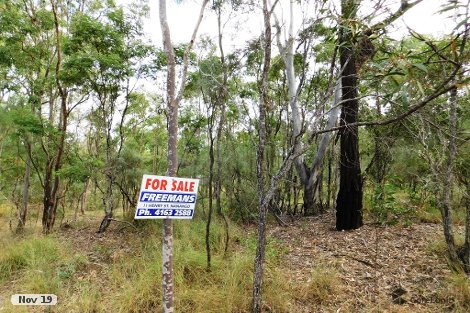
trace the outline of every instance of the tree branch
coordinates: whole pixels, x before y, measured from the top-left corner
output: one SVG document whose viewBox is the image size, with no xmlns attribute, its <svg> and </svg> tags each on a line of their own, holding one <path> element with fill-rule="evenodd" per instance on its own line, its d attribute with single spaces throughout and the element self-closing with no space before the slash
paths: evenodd
<svg viewBox="0 0 470 313">
<path fill-rule="evenodd" d="M 196 39 L 197 34 L 200 24 L 201 24 L 204 13 L 205 6 L 206 6 L 209 0 L 204 0 L 202 4 L 197 22 L 192 34 L 191 40 L 185 50 L 183 57 L 183 65 L 182 76 L 180 84 L 180 87 L 178 91 L 176 99 L 176 103 L 180 102 L 183 96 L 184 89 L 186 81 L 188 67 L 189 65 L 189 55 L 192 48 Z"/>
<path fill-rule="evenodd" d="M 450 85 L 444 88 L 443 86 L 447 85 L 450 81 L 454 78 L 457 71 L 454 71 L 453 75 L 450 76 L 441 86 L 438 90 L 440 89 L 442 90 L 434 92 L 434 93 L 415 105 L 411 106 L 409 110 L 403 113 L 391 118 L 383 120 L 373 121 L 367 121 L 352 123 L 348 124 L 321 130 L 315 131 L 310 134 L 310 140 L 312 140 L 315 135 L 324 133 L 343 129 L 347 127 L 370 126 L 379 126 L 387 125 L 392 123 L 397 122 L 407 117 L 413 113 L 427 105 L 428 103 L 442 95 L 452 90 L 452 89 L 459 88 L 463 85 L 470 83 L 470 78 L 465 79 L 456 83 Z"/>
<path fill-rule="evenodd" d="M 366 31 L 365 35 L 370 35 L 386 27 L 395 21 L 403 15 L 410 9 L 416 5 L 423 1 L 424 0 L 417 0 L 411 3 L 406 0 L 402 0 L 401 6 L 398 10 L 382 21 L 372 26 Z"/>
</svg>

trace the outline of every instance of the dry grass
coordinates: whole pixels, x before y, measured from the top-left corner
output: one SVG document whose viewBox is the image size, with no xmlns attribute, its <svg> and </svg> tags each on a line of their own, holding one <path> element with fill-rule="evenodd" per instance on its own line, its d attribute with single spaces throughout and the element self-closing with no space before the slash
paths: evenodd
<svg viewBox="0 0 470 313">
<path fill-rule="evenodd" d="M 470 278 L 462 271 L 450 273 L 442 283 L 441 289 L 439 291 L 439 297 L 441 301 L 448 304 L 449 311 L 461 313 L 468 312 L 470 311 Z"/>
<path fill-rule="evenodd" d="M 319 263 L 313 267 L 311 274 L 306 284 L 301 284 L 299 287 L 298 299 L 301 301 L 317 304 L 322 304 L 327 302 L 338 294 L 342 288 L 340 278 L 339 280 L 338 271 L 333 267 L 324 263 Z"/>
<path fill-rule="evenodd" d="M 159 311 L 161 306 L 161 228 L 158 222 L 150 221 L 141 229 L 121 229 L 122 225 L 115 223 L 105 235 L 99 235 L 94 232 L 100 219 L 92 220 L 89 214 L 70 229 L 58 231 L 49 237 L 40 235 L 40 229 L 28 230 L 20 239 L 12 234 L 1 240 L 8 245 L 0 254 L 0 299 L 4 299 L 1 312 L 26 312 L 24 307 L 13 307 L 8 301 L 12 293 L 56 293 L 60 303 L 49 312 L 123 312 L 137 312 L 142 313 Z M 213 224 L 210 241 L 213 253 L 211 272 L 206 270 L 205 233 L 205 221 L 196 219 L 191 221 L 179 221 L 175 223 L 174 267 L 175 271 L 175 308 L 177 312 L 250 312 L 253 263 L 256 244 L 253 233 L 244 231 L 235 225 L 230 225 L 231 242 L 228 254 L 224 255 L 223 225 L 217 221 Z M 274 248 L 271 244 L 268 248 L 264 295 L 265 306 L 273 312 L 291 312 L 288 299 L 294 298 L 293 291 L 284 273 L 277 269 L 279 263 Z M 33 307 L 31 312 L 42 312 L 40 307 Z"/>
<path fill-rule="evenodd" d="M 278 229 L 269 241 L 263 293 L 265 312 L 398 312 L 470 312 L 470 289 L 468 279 L 463 273 L 451 273 L 445 264 L 445 245 L 438 235 L 439 225 L 424 224 L 410 228 L 384 227 L 379 229 L 381 247 L 379 275 L 370 266 L 359 261 L 374 262 L 373 256 L 375 228 L 367 225 L 354 232 L 332 232 L 328 223 L 304 222 L 304 230 L 299 226 Z M 105 235 L 95 234 L 100 221 L 100 213 L 86 214 L 72 228 L 61 230 L 50 236 L 42 236 L 38 225 L 30 225 L 25 234 L 19 237 L 9 233 L 6 218 L 0 219 L 2 232 L 0 258 L 0 312 L 45 312 L 40 308 L 11 307 L 9 300 L 12 293 L 57 293 L 60 304 L 47 312 L 91 312 L 159 312 L 161 305 L 161 227 L 159 222 L 148 221 L 137 230 L 115 222 Z M 231 242 L 228 254 L 224 255 L 224 225 L 218 221 L 214 222 L 210 240 L 213 253 L 211 271 L 207 271 L 204 234 L 206 221 L 196 220 L 175 222 L 174 266 L 175 270 L 175 308 L 177 312 L 198 313 L 250 312 L 253 264 L 256 242 L 253 231 L 230 225 Z M 405 298 L 408 302 L 403 305 L 393 303 L 389 293 L 398 278 L 408 292 Z M 377 291 L 373 288 L 375 278 L 379 284 Z"/>
</svg>

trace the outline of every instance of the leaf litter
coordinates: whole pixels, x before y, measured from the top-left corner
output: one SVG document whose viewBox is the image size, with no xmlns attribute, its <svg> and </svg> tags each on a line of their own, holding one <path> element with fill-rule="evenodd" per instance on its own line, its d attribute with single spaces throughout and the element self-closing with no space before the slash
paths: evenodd
<svg viewBox="0 0 470 313">
<path fill-rule="evenodd" d="M 335 293 L 330 294 L 326 301 L 307 301 L 301 297 L 297 298 L 296 312 L 439 312 L 452 311 L 452 299 L 444 299 L 440 294 L 441 290 L 446 288 L 446 278 L 451 274 L 444 255 L 432 252 L 429 247 L 442 239 L 442 225 L 425 223 L 408 226 L 385 226 L 368 223 L 359 229 L 351 231 L 335 231 L 334 215 L 330 213 L 318 217 L 306 217 L 292 221 L 286 227 L 272 226 L 269 230 L 270 237 L 286 247 L 287 252 L 282 256 L 281 265 L 290 278 L 292 286 L 301 289 L 312 283 L 312 270 L 321 265 L 327 268 L 335 269 L 337 273 L 335 284 L 340 286 Z"/>
</svg>

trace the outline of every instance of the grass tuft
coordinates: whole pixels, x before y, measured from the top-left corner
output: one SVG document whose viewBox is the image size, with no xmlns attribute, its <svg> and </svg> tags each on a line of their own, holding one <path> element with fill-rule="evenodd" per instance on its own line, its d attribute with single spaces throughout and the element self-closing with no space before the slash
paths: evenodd
<svg viewBox="0 0 470 313">
<path fill-rule="evenodd" d="M 0 256 L 0 280 L 6 280 L 20 270 L 27 269 L 41 271 L 42 268 L 48 267 L 49 264 L 56 262 L 59 258 L 59 245 L 56 239 L 48 237 L 39 237 L 21 241 L 17 244 L 10 244 Z"/>
<path fill-rule="evenodd" d="M 439 292 L 439 297 L 445 302 L 449 303 L 453 306 L 452 311 L 459 313 L 470 312 L 470 279 L 463 271 L 459 271 L 450 273 L 445 282 L 445 286 L 443 286 Z"/>
<path fill-rule="evenodd" d="M 299 294 L 301 299 L 305 301 L 320 304 L 327 302 L 329 298 L 333 295 L 338 293 L 341 287 L 339 284 L 338 273 L 335 268 L 330 265 L 320 263 L 313 268 L 310 279 L 311 279 L 309 283 L 304 286 L 300 287 L 300 291 Z"/>
</svg>

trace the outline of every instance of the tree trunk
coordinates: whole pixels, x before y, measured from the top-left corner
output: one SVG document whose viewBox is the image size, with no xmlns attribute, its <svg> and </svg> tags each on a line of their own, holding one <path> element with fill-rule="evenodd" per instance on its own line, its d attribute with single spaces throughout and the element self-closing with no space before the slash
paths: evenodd
<svg viewBox="0 0 470 313">
<path fill-rule="evenodd" d="M 58 129 L 60 133 L 59 141 L 57 145 L 56 151 L 54 156 L 48 157 L 44 182 L 44 200 L 43 198 L 44 208 L 42 222 L 43 228 L 43 232 L 47 234 L 51 232 L 55 222 L 56 214 L 58 203 L 58 193 L 60 181 L 59 177 L 57 173 L 62 167 L 62 159 L 64 151 L 69 111 L 67 107 L 68 96 L 68 92 L 61 84 L 59 76 L 61 68 L 62 57 L 61 50 L 61 38 L 59 26 L 59 20 L 57 12 L 57 8 L 53 0 L 51 0 L 51 6 L 53 11 L 55 28 L 57 56 L 56 71 L 56 84 L 60 99 L 61 109 L 59 125 Z M 50 101 L 51 105 L 50 111 L 53 111 L 52 106 L 54 101 L 51 97 Z"/>
<path fill-rule="evenodd" d="M 178 104 L 176 100 L 176 67 L 175 56 L 169 28 L 167 20 L 166 5 L 166 0 L 159 0 L 159 15 L 164 49 L 166 54 L 168 63 L 167 72 L 167 92 L 168 122 L 168 145 L 167 158 L 168 164 L 167 175 L 172 176 L 176 175 L 178 165 L 177 146 L 178 124 Z M 162 232 L 163 240 L 162 252 L 163 254 L 163 266 L 162 275 L 163 281 L 162 285 L 163 291 L 163 313 L 174 313 L 173 267 L 173 224 L 171 219 L 164 219 Z"/>
<path fill-rule="evenodd" d="M 455 139 L 457 134 L 457 107 L 456 103 L 457 99 L 457 90 L 453 89 L 450 94 L 449 107 L 449 135 L 447 151 L 448 153 L 445 167 L 445 171 L 442 183 L 442 188 L 440 197 L 440 201 L 442 219 L 444 235 L 448 250 L 450 261 L 456 266 L 460 263 L 454 237 L 451 210 L 451 201 L 454 165 L 457 152 L 457 148 Z"/>
<path fill-rule="evenodd" d="M 363 225 L 362 212 L 362 199 L 363 195 L 359 153 L 359 135 L 357 126 L 344 127 L 341 132 L 340 145 L 340 185 L 336 205 L 336 230 L 346 230 L 357 229 Z M 343 70 L 342 77 L 342 100 L 341 125 L 346 125 L 357 122 L 358 114 L 358 80 L 352 34 L 347 21 L 356 17 L 357 5 L 355 0 L 342 0 L 342 6 L 343 24 L 339 50 L 340 56 L 340 63 Z"/>
<path fill-rule="evenodd" d="M 307 184 L 303 186 L 303 205 L 304 215 L 307 216 L 316 216 L 320 214 L 320 211 L 318 205 L 316 205 L 315 193 L 313 184 L 311 185 Z"/>
<path fill-rule="evenodd" d="M 465 235 L 465 241 L 464 245 L 463 258 L 464 268 L 467 274 L 470 274 L 470 180 L 468 180 L 466 184 L 466 214 Z"/>
<path fill-rule="evenodd" d="M 212 216 L 213 208 L 213 188 L 214 166 L 214 140 L 212 130 L 213 132 L 213 124 L 215 116 L 215 109 L 213 105 L 211 115 L 208 120 L 209 142 L 209 172 L 208 193 L 208 197 L 209 205 L 206 226 L 205 242 L 206 244 L 207 266 L 207 270 L 210 270 L 211 266 L 211 261 L 210 238 L 210 228 Z"/>
<path fill-rule="evenodd" d="M 58 193 L 60 181 L 59 177 L 56 173 L 62 168 L 62 158 L 64 150 L 67 124 L 67 117 L 68 115 L 66 105 L 67 98 L 62 99 L 61 127 L 59 128 L 60 134 L 59 142 L 58 144 L 56 153 L 54 157 L 48 159 L 44 181 L 44 193 L 43 202 L 44 206 L 42 222 L 43 227 L 43 231 L 45 234 L 49 234 L 54 226 L 58 204 Z"/>
<path fill-rule="evenodd" d="M 321 135 L 321 136 L 316 155 L 313 161 L 311 169 L 307 169 L 307 181 L 304 185 L 304 209 L 305 215 L 317 215 L 321 213 L 321 204 L 318 203 L 318 199 L 316 199 L 316 195 L 321 183 L 321 173 L 322 165 L 332 137 L 334 132 L 328 132 Z M 341 106 L 339 105 L 341 97 L 341 81 L 338 80 L 335 87 L 333 106 L 329 113 L 326 129 L 332 128 L 336 125 Z"/>
<path fill-rule="evenodd" d="M 265 169 L 265 161 L 266 129 L 266 107 L 267 101 L 268 73 L 270 68 L 271 56 L 271 35 L 270 12 L 268 8 L 267 0 L 263 0 L 264 33 L 265 41 L 264 61 L 260 94 L 259 109 L 259 118 L 258 133 L 259 137 L 257 153 L 257 172 L 259 203 L 259 209 L 257 241 L 257 247 L 254 268 L 253 291 L 252 313 L 260 313 L 262 309 L 262 289 L 266 242 L 266 220 L 269 201 L 265 201 L 265 180 L 266 176 Z"/>
<path fill-rule="evenodd" d="M 328 211 L 332 206 L 331 204 L 332 186 L 332 151 L 329 155 L 328 160 L 328 173 L 327 192 L 327 207 Z M 333 151 L 333 150 L 334 149 L 330 150 Z"/>
<path fill-rule="evenodd" d="M 23 181 L 22 194 L 22 202 L 18 216 L 18 224 L 16 229 L 16 233 L 21 233 L 24 229 L 26 222 L 28 203 L 30 182 L 31 168 L 31 144 L 28 140 L 25 144 L 27 152 L 27 155 L 25 167 L 25 172 Z"/>
<path fill-rule="evenodd" d="M 166 0 L 159 0 L 159 18 L 162 34 L 164 50 L 167 57 L 167 103 L 168 113 L 167 117 L 168 121 L 168 144 L 167 159 L 168 163 L 167 176 L 174 176 L 177 174 L 178 164 L 177 145 L 178 127 L 178 104 L 183 95 L 189 61 L 189 53 L 195 41 L 198 30 L 203 17 L 203 12 L 209 0 L 204 0 L 201 6 L 198 20 L 193 32 L 190 42 L 185 50 L 183 58 L 183 65 L 181 82 L 181 86 L 177 96 L 176 91 L 176 64 L 175 55 L 170 33 L 170 29 L 167 21 Z M 173 266 L 173 225 L 171 219 L 163 219 L 163 244 L 162 248 L 163 258 L 163 281 L 162 285 L 163 293 L 163 313 L 174 313 Z"/>
<path fill-rule="evenodd" d="M 106 191 L 106 193 L 104 196 L 104 201 L 103 201 L 105 208 L 105 214 L 104 218 L 103 218 L 99 228 L 98 233 L 102 233 L 106 231 L 106 230 L 109 226 L 113 217 L 114 199 L 113 186 L 114 182 L 114 178 L 112 177 L 108 177 L 108 183 Z"/>
<path fill-rule="evenodd" d="M 223 83 L 220 89 L 218 100 L 221 110 L 219 123 L 217 131 L 217 139 L 216 158 L 217 162 L 216 183 L 215 190 L 217 214 L 222 217 L 224 221 L 225 235 L 225 243 L 224 254 L 226 254 L 228 250 L 229 240 L 229 226 L 227 218 L 222 210 L 221 202 L 222 180 L 222 168 L 221 145 L 222 134 L 225 124 L 225 115 L 228 87 L 227 85 L 228 81 L 228 69 L 225 60 L 225 56 L 223 48 L 222 41 L 221 9 L 221 5 L 219 4 L 217 17 L 218 19 L 218 32 L 219 42 L 218 40 L 221 63 L 223 67 Z"/>
<path fill-rule="evenodd" d="M 301 134 L 302 126 L 301 116 L 299 110 L 297 100 L 299 92 L 296 85 L 294 65 L 294 43 L 293 22 L 294 18 L 293 7 L 294 0 L 290 0 L 290 18 L 288 34 L 288 38 L 284 46 L 281 44 L 280 35 L 281 34 L 279 22 L 276 17 L 277 38 L 277 42 L 280 53 L 284 63 L 288 86 L 288 92 L 289 102 L 292 113 L 292 123 L 293 127 L 292 142 L 296 144 L 299 150 L 302 142 L 295 140 Z M 332 133 L 323 134 L 317 154 L 313 161 L 313 165 L 310 169 L 306 163 L 303 156 L 299 156 L 295 161 L 295 166 L 303 188 L 303 204 L 304 214 L 308 216 L 320 214 L 319 206 L 315 197 L 319 182 L 319 176 L 322 162 L 330 140 Z M 338 81 L 335 89 L 335 99 L 332 111 L 330 114 L 327 128 L 331 128 L 335 125 L 339 111 L 336 106 L 339 100 L 336 96 L 339 95 L 340 89 Z"/>
<path fill-rule="evenodd" d="M 85 183 L 84 189 L 81 195 L 80 200 L 80 212 L 83 216 L 85 213 L 85 208 L 87 207 L 88 197 L 88 189 L 90 178 L 87 178 L 86 182 Z"/>
</svg>

